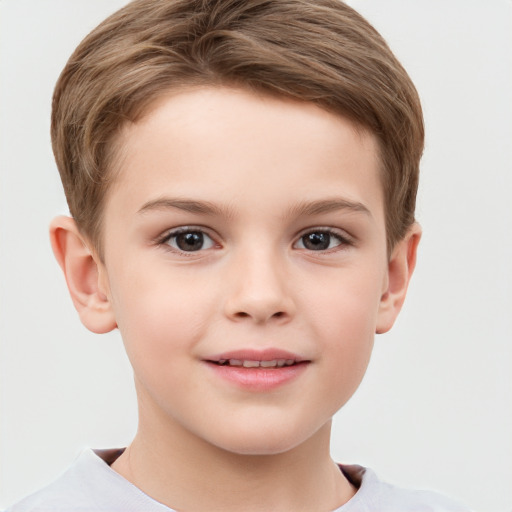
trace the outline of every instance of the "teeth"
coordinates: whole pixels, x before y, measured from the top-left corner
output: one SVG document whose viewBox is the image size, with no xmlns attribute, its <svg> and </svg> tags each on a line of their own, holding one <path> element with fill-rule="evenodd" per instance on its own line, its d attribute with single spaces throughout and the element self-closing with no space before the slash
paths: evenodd
<svg viewBox="0 0 512 512">
<path fill-rule="evenodd" d="M 244 360 L 243 362 L 243 366 L 247 368 L 251 368 L 258 367 L 260 366 L 260 362 L 258 361 Z"/>
<path fill-rule="evenodd" d="M 295 364 L 295 359 L 288 359 L 266 360 L 260 361 L 254 360 L 222 359 L 218 361 L 218 365 L 227 365 L 237 367 L 252 368 L 256 368 L 260 367 L 265 368 L 272 368 L 288 366 Z"/>
</svg>

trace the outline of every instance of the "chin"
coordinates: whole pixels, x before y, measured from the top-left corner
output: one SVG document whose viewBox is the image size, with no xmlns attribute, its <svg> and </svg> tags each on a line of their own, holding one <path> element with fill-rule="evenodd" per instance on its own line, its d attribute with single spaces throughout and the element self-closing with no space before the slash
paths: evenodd
<svg viewBox="0 0 512 512">
<path fill-rule="evenodd" d="M 310 431 L 298 431 L 296 427 L 288 428 L 281 428 L 277 428 L 273 425 L 264 426 L 260 425 L 254 425 L 255 429 L 234 429 L 221 439 L 217 438 L 213 443 L 218 447 L 228 452 L 239 455 L 260 456 L 266 456 L 277 455 L 289 452 L 317 436 L 317 432 L 313 429 Z"/>
<path fill-rule="evenodd" d="M 268 439 L 262 440 L 256 440 L 252 443 L 246 439 L 239 444 L 227 446 L 226 445 L 225 450 L 237 455 L 258 456 L 265 456 L 278 455 L 290 451 L 301 443 L 293 444 L 286 440 L 276 440 L 276 442 L 269 443 Z"/>
</svg>

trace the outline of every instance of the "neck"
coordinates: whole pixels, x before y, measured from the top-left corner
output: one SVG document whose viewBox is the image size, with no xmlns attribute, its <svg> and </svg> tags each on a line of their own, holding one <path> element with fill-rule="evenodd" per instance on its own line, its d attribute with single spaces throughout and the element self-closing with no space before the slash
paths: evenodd
<svg viewBox="0 0 512 512">
<path fill-rule="evenodd" d="M 184 429 L 177 423 L 166 418 L 165 422 L 151 420 L 146 412 L 140 415 L 138 431 L 134 441 L 111 467 L 154 499 L 176 510 L 204 512 L 214 510 L 256 512 L 271 510 L 275 512 L 313 510 L 332 511 L 348 501 L 354 495 L 354 489 L 331 459 L 329 454 L 330 422 L 303 443 L 283 453 L 267 455 L 249 455 L 233 453 L 213 445 Z"/>
</svg>

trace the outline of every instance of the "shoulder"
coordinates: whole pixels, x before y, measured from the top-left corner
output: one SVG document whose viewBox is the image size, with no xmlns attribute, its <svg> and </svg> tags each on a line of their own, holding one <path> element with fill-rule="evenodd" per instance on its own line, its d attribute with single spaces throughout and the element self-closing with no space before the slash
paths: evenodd
<svg viewBox="0 0 512 512">
<path fill-rule="evenodd" d="M 94 454 L 88 451 L 84 451 L 70 468 L 56 480 L 44 488 L 25 498 L 10 508 L 5 512 L 23 512 L 36 511 L 40 512 L 49 511 L 60 512 L 65 510 L 72 511 L 77 511 L 82 510 L 91 505 L 87 502 L 85 485 L 82 484 L 83 479 L 81 475 L 87 467 L 90 459 Z"/>
<path fill-rule="evenodd" d="M 89 449 L 83 451 L 72 466 L 55 481 L 46 487 L 26 498 L 9 508 L 4 512 L 136 512 L 140 511 L 149 512 L 173 512 L 168 508 L 163 506 L 150 498 L 111 469 L 108 463 L 110 459 L 115 459 L 119 452 L 115 450 L 102 451 L 98 454 Z"/>
<path fill-rule="evenodd" d="M 340 466 L 346 477 L 359 488 L 355 495 L 347 504 L 340 508 L 338 512 L 411 512 L 472 512 L 468 508 L 438 493 L 424 490 L 410 490 L 391 485 L 380 480 L 373 471 L 359 466 Z"/>
</svg>

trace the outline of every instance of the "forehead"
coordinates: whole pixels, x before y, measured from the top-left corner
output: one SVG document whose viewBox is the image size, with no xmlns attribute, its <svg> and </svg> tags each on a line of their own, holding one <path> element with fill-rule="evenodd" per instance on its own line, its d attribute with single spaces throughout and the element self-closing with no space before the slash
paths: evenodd
<svg viewBox="0 0 512 512">
<path fill-rule="evenodd" d="M 139 209 L 146 202 L 165 194 L 230 202 L 232 207 L 237 202 L 262 206 L 261 202 L 284 205 L 328 195 L 341 195 L 346 199 L 368 203 L 372 209 L 381 209 L 382 203 L 377 143 L 375 137 L 342 117 L 326 111 L 313 104 L 251 93 L 240 89 L 209 87 L 171 93 L 155 102 L 143 118 L 124 127 L 118 142 L 121 149 L 116 166 L 117 176 L 107 199 L 107 206 L 119 194 L 123 196 L 124 208 Z"/>
</svg>

